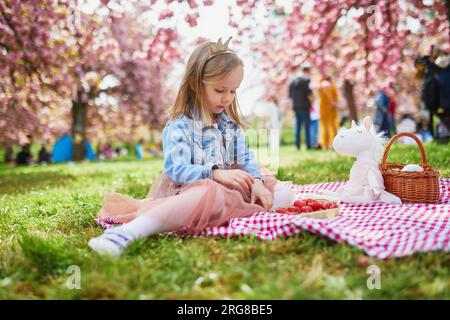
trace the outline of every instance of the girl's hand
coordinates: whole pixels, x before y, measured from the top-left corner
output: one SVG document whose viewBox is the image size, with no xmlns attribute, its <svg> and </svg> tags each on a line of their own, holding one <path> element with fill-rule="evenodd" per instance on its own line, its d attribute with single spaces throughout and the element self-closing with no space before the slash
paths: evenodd
<svg viewBox="0 0 450 320">
<path fill-rule="evenodd" d="M 255 179 L 255 183 L 252 185 L 251 190 L 251 203 L 253 204 L 258 200 L 259 200 L 266 211 L 268 211 L 272 208 L 273 202 L 273 197 L 271 192 L 264 186 L 263 182 L 259 179 Z"/>
<path fill-rule="evenodd" d="M 254 180 L 252 176 L 247 172 L 239 169 L 225 170 L 220 169 L 216 169 L 212 171 L 213 173 L 213 180 L 231 189 L 239 191 L 242 195 L 245 201 L 249 201 L 251 194 L 251 190 Z"/>
</svg>

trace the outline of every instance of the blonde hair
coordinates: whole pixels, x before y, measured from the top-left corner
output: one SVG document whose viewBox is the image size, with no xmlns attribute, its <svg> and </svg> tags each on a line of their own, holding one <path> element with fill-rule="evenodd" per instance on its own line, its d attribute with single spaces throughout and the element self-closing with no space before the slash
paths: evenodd
<svg viewBox="0 0 450 320">
<path fill-rule="evenodd" d="M 209 41 L 201 44 L 194 50 L 189 58 L 177 96 L 174 103 L 171 108 L 169 116 L 169 120 L 173 120 L 180 115 L 193 116 L 193 113 L 199 115 L 206 126 L 211 126 L 213 120 L 204 103 L 204 93 L 203 83 L 215 83 L 220 81 L 226 77 L 232 70 L 239 66 L 243 66 L 243 62 L 234 52 L 229 49 L 221 54 L 211 55 L 212 48 L 217 44 Z M 237 97 L 235 97 L 231 105 L 226 108 L 224 112 L 238 125 L 244 126 L 240 113 Z M 196 110 L 191 110 L 191 108 L 196 108 Z"/>
</svg>

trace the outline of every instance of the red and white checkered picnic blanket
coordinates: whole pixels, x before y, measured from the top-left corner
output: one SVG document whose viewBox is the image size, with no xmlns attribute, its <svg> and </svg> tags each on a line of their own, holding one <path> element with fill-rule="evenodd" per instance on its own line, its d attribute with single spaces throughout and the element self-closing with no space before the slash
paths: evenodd
<svg viewBox="0 0 450 320">
<path fill-rule="evenodd" d="M 363 249 L 367 254 L 375 258 L 382 259 L 409 255 L 415 252 L 424 252 L 440 250 L 450 252 L 450 178 L 440 179 L 440 186 L 441 196 L 439 204 L 413 204 L 391 205 L 383 203 L 374 203 L 365 205 L 341 203 L 340 214 L 336 217 L 324 220 L 312 219 L 299 216 L 264 212 L 256 213 L 249 217 L 231 219 L 227 226 L 208 228 L 194 236 L 219 236 L 224 237 L 253 235 L 261 239 L 267 240 L 294 235 L 304 229 L 335 241 L 347 243 Z M 292 185 L 298 199 L 304 193 L 314 193 L 320 189 L 326 189 L 334 191 L 345 182 L 335 182 L 307 185 Z M 109 227 L 107 221 L 97 221 L 104 227 Z"/>
</svg>

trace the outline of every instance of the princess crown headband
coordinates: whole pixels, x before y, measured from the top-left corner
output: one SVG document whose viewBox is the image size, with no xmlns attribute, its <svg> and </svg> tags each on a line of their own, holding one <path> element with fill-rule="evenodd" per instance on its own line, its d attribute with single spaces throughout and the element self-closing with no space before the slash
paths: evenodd
<svg viewBox="0 0 450 320">
<path fill-rule="evenodd" d="M 222 44 L 222 38 L 218 38 L 220 39 L 215 43 L 209 45 L 210 55 L 208 58 L 208 60 L 218 55 L 228 53 L 234 53 L 228 50 L 228 45 L 232 37 L 229 37 L 227 41 L 226 42 Z"/>
</svg>

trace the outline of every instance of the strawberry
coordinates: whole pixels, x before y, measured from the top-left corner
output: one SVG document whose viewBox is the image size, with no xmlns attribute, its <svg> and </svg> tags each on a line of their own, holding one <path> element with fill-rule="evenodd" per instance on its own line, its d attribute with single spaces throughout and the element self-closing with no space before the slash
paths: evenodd
<svg viewBox="0 0 450 320">
<path fill-rule="evenodd" d="M 300 209 L 299 208 L 294 206 L 295 207 L 289 207 L 287 210 L 290 212 L 300 212 Z"/>
<path fill-rule="evenodd" d="M 310 206 L 304 206 L 301 208 L 301 212 L 304 213 L 309 212 L 313 212 L 313 208 Z"/>
<path fill-rule="evenodd" d="M 325 210 L 329 209 L 331 204 L 332 203 L 326 202 L 322 204 L 322 209 Z"/>
<path fill-rule="evenodd" d="M 306 200 L 307 206 L 311 206 L 316 203 L 318 203 L 316 200 L 312 199 L 308 199 Z"/>
<path fill-rule="evenodd" d="M 322 204 L 317 202 L 313 203 L 310 204 L 312 205 L 310 205 L 314 212 L 315 211 L 322 210 Z"/>
<path fill-rule="evenodd" d="M 306 202 L 307 201 L 302 200 L 298 200 L 294 202 L 294 206 L 298 208 L 302 208 L 302 207 L 307 205 Z"/>
<path fill-rule="evenodd" d="M 332 208 L 338 208 L 338 204 L 337 204 L 333 202 L 334 203 L 331 203 L 329 208 L 331 209 Z"/>
<path fill-rule="evenodd" d="M 288 210 L 284 208 L 279 208 L 281 209 L 274 210 L 278 213 L 280 213 L 285 214 L 290 212 Z"/>
</svg>

